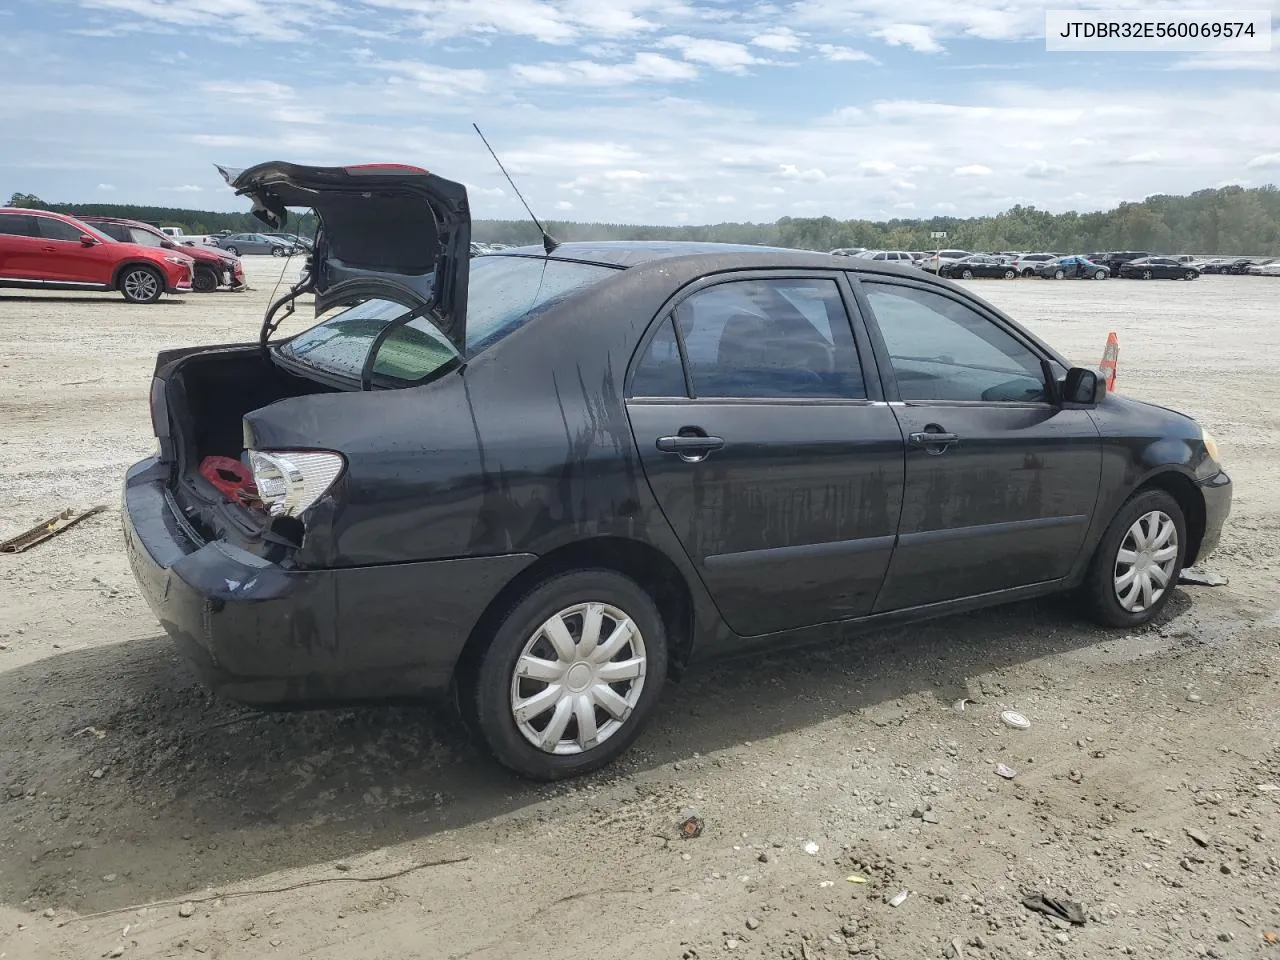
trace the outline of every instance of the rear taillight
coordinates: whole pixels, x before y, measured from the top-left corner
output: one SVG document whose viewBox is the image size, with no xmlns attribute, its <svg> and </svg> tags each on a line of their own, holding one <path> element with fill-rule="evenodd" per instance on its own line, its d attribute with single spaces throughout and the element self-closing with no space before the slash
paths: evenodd
<svg viewBox="0 0 1280 960">
<path fill-rule="evenodd" d="M 297 517 L 324 496 L 341 474 L 345 466 L 344 458 L 339 454 L 327 451 L 264 451 L 248 450 L 249 462 L 259 498 L 272 517 L 284 516 Z"/>
</svg>

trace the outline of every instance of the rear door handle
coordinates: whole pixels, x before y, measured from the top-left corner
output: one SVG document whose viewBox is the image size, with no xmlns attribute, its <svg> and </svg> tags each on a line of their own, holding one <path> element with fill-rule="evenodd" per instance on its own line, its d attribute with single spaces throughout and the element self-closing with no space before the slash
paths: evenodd
<svg viewBox="0 0 1280 960">
<path fill-rule="evenodd" d="M 909 437 L 911 444 L 925 448 L 926 453 L 933 455 L 942 454 L 952 445 L 958 442 L 959 438 L 957 434 L 939 431 L 924 431 L 911 433 Z"/>
<path fill-rule="evenodd" d="M 693 436 L 669 436 L 657 438 L 656 446 L 659 451 L 684 455 L 692 455 L 705 454 L 723 448 L 725 444 L 723 438 L 711 436 Z"/>
</svg>

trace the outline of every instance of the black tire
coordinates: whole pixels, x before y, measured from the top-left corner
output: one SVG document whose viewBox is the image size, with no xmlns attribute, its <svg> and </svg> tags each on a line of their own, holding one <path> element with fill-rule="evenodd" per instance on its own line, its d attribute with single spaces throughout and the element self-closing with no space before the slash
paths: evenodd
<svg viewBox="0 0 1280 960">
<path fill-rule="evenodd" d="M 1066 275 L 1064 270 L 1058 269 L 1053 274 L 1054 279 L 1061 280 L 1065 279 Z"/>
<path fill-rule="evenodd" d="M 1006 269 L 1003 274 L 1004 279 L 1009 280 L 1014 279 L 1017 274 L 1013 269 Z"/>
<path fill-rule="evenodd" d="M 1153 272 L 1148 269 L 1142 272 L 1142 280 L 1153 280 Z"/>
<path fill-rule="evenodd" d="M 273 246 L 271 249 L 271 256 L 278 258 L 285 256 L 287 252 L 285 248 L 277 246 Z"/>
<path fill-rule="evenodd" d="M 968 269 L 964 269 L 961 274 L 961 279 L 968 280 L 972 280 L 974 276 L 972 270 Z"/>
<path fill-rule="evenodd" d="M 1031 268 L 1024 268 L 1021 274 L 1024 278 L 1028 278 L 1033 276 L 1036 274 L 1036 270 Z"/>
<path fill-rule="evenodd" d="M 472 722 L 495 758 L 514 772 L 533 780 L 550 781 L 581 775 L 607 765 L 627 749 L 641 731 L 658 701 L 666 674 L 668 656 L 664 622 L 652 598 L 636 582 L 611 570 L 589 569 L 560 574 L 537 585 L 507 610 L 479 661 L 469 690 L 462 691 L 464 715 Z M 635 704 L 616 729 L 603 742 L 574 754 L 560 755 L 544 751 L 527 740 L 517 724 L 512 704 L 516 665 L 529 642 L 554 615 L 578 604 L 600 602 L 621 611 L 638 628 L 644 649 L 643 682 Z M 576 717 L 564 731 L 576 729 Z M 602 708 L 596 708 L 596 715 L 607 717 Z"/>
<path fill-rule="evenodd" d="M 228 253 L 234 256 L 239 256 L 239 251 L 237 247 L 233 245 L 224 248 Z"/>
<path fill-rule="evenodd" d="M 1134 494 L 1119 509 L 1104 533 L 1095 553 L 1082 588 L 1093 618 L 1104 626 L 1130 628 L 1147 623 L 1158 617 L 1172 595 L 1184 562 L 1187 543 L 1186 522 L 1182 509 L 1174 497 L 1164 490 L 1149 489 Z M 1148 608 L 1136 613 L 1125 610 L 1116 594 L 1115 577 L 1119 551 L 1133 525 L 1142 517 L 1154 511 L 1162 512 L 1174 522 L 1177 538 L 1177 555 L 1171 576 L 1161 595 Z"/>
<path fill-rule="evenodd" d="M 165 280 L 158 270 L 152 267 L 135 264 L 124 268 L 118 278 L 117 286 L 126 301 L 136 304 L 152 304 L 159 300 L 165 291 Z"/>
<path fill-rule="evenodd" d="M 1184 271 L 1183 279 L 1187 281 L 1191 281 L 1196 279 L 1197 275 L 1195 271 L 1191 270 Z"/>
<path fill-rule="evenodd" d="M 193 279 L 192 286 L 194 292 L 207 293 L 216 291 L 219 285 L 219 276 L 212 268 L 205 266 L 197 266 Z"/>
<path fill-rule="evenodd" d="M 1095 280 L 1102 280 L 1107 279 L 1109 275 L 1108 271 L 1103 270 L 1099 269 L 1093 275 Z"/>
</svg>

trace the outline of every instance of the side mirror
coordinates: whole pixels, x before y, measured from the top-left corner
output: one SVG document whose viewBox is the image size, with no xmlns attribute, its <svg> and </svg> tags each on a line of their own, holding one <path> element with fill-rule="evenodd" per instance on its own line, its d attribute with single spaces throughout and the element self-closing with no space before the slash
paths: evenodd
<svg viewBox="0 0 1280 960">
<path fill-rule="evenodd" d="M 99 242 L 97 239 L 87 234 L 83 234 L 78 238 L 84 247 L 90 247 L 95 245 Z"/>
<path fill-rule="evenodd" d="M 1078 407 L 1094 407 L 1103 401 L 1107 391 L 1106 380 L 1096 371 L 1083 368 L 1071 368 L 1061 383 L 1060 395 L 1064 405 Z"/>
</svg>

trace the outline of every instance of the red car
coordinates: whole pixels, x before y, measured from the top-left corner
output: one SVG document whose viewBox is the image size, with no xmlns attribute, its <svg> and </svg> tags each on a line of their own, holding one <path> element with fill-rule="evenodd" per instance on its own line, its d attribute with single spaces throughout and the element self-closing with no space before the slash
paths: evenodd
<svg viewBox="0 0 1280 960">
<path fill-rule="evenodd" d="M 233 289 L 243 286 L 245 281 L 243 266 L 238 257 L 218 248 L 180 245 L 153 225 L 128 219 L 94 216 L 84 216 L 79 219 L 118 241 L 178 251 L 192 257 L 195 262 L 193 288 L 196 293 L 213 292 L 220 286 L 226 285 Z"/>
<path fill-rule="evenodd" d="M 71 217 L 41 210 L 0 207 L 0 288 L 118 291 L 131 303 L 155 303 L 165 292 L 179 293 L 192 291 L 194 258 L 183 252 L 115 240 L 91 226 Z"/>
</svg>

